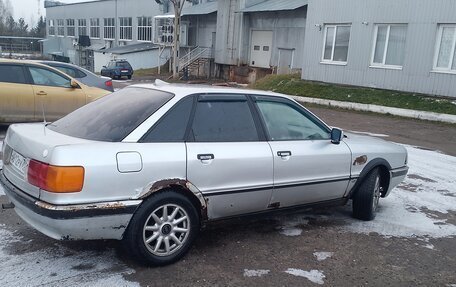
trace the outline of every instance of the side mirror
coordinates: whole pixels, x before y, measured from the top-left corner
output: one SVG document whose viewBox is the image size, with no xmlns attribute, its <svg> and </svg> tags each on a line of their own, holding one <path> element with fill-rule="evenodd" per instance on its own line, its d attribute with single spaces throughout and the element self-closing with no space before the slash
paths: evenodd
<svg viewBox="0 0 456 287">
<path fill-rule="evenodd" d="M 102 68 L 106 69 L 107 67 L 106 66 L 102 66 Z"/>
<path fill-rule="evenodd" d="M 331 143 L 335 144 L 339 144 L 342 140 L 344 136 L 342 130 L 338 128 L 333 128 L 331 131 Z"/>
<path fill-rule="evenodd" d="M 79 84 L 74 80 L 72 79 L 70 83 L 71 88 L 76 89 L 77 89 L 81 88 Z"/>
</svg>

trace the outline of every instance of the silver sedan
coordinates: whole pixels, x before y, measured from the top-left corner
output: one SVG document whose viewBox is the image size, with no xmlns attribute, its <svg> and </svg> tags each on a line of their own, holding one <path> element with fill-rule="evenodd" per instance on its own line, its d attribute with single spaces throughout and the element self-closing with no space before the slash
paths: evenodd
<svg viewBox="0 0 456 287">
<path fill-rule="evenodd" d="M 326 204 L 344 204 L 353 199 L 353 216 L 362 220 L 373 220 L 381 198 L 388 196 L 392 189 L 403 180 L 408 171 L 406 150 L 401 146 L 377 138 L 343 133 L 340 129 L 330 127 L 301 105 L 284 95 L 269 92 L 197 86 L 171 85 L 158 81 L 155 85 L 139 85 L 131 86 L 95 101 L 51 124 L 19 124 L 10 126 L 4 142 L 4 166 L 0 173 L 1 182 L 17 213 L 34 228 L 53 238 L 62 240 L 87 239 L 123 239 L 135 257 L 149 265 L 163 265 L 178 261 L 188 251 L 204 222 L 225 218 L 292 208 Z"/>
</svg>

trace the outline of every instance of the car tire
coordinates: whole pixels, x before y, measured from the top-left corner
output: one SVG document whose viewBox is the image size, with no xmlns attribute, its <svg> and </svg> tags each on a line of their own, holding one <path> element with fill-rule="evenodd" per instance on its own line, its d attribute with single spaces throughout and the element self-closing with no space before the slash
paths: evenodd
<svg viewBox="0 0 456 287">
<path fill-rule="evenodd" d="M 199 232 L 200 226 L 200 219 L 197 210 L 190 200 L 182 194 L 171 190 L 166 190 L 153 195 L 144 202 L 135 213 L 132 218 L 124 236 L 124 240 L 128 251 L 141 262 L 150 266 L 164 266 L 175 262 L 182 258 L 190 249 Z"/>
<path fill-rule="evenodd" d="M 374 219 L 378 208 L 379 200 L 381 196 L 381 178 L 380 173 L 378 168 L 375 168 L 368 174 L 355 193 L 353 197 L 353 216 L 358 219 L 366 221 L 369 221 Z"/>
<path fill-rule="evenodd" d="M 128 79 L 131 79 L 132 77 L 132 75 L 130 75 L 129 74 Z"/>
</svg>

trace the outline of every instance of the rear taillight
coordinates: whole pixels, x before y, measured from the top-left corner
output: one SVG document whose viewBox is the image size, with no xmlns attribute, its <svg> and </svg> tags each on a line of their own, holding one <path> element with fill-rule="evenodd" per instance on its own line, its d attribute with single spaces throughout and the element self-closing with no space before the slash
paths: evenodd
<svg viewBox="0 0 456 287">
<path fill-rule="evenodd" d="M 109 80 L 105 82 L 105 84 L 107 87 L 111 87 L 112 86 L 112 82 L 113 81 Z"/>
<path fill-rule="evenodd" d="M 28 181 L 29 183 L 49 192 L 62 193 L 80 192 L 82 190 L 84 179 L 84 168 L 79 166 L 71 166 L 67 167 L 50 165 L 34 160 L 30 160 L 28 170 Z"/>
</svg>

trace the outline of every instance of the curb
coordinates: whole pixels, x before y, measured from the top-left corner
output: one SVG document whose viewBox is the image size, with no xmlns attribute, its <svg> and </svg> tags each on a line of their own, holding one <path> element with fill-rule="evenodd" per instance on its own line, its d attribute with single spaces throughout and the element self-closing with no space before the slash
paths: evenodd
<svg viewBox="0 0 456 287">
<path fill-rule="evenodd" d="M 314 98 L 295 96 L 289 96 L 297 101 L 316 104 L 320 105 L 338 107 L 352 110 L 373 112 L 383 114 L 389 114 L 403 117 L 416 119 L 456 124 L 456 115 L 445 114 L 423 111 L 412 110 L 399 108 L 382 106 L 376 105 L 347 102 Z"/>
</svg>

